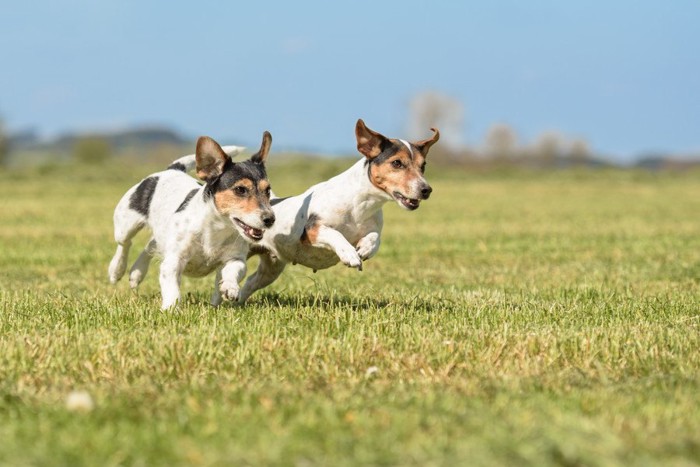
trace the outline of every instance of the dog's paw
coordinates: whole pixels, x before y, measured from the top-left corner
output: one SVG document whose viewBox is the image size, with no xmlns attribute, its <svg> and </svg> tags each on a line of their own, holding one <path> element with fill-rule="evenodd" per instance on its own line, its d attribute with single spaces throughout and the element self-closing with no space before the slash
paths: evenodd
<svg viewBox="0 0 700 467">
<path fill-rule="evenodd" d="M 240 289 L 237 283 L 233 282 L 222 282 L 220 286 L 220 291 L 221 295 L 225 300 L 230 301 L 238 301 L 240 294 Z"/>
<path fill-rule="evenodd" d="M 348 247 L 342 249 L 337 252 L 340 259 L 342 263 L 351 268 L 356 268 L 361 271 L 362 269 L 362 260 L 359 254 L 355 249 L 348 245 Z"/>
<path fill-rule="evenodd" d="M 133 289 L 137 289 L 140 284 L 143 280 L 144 277 L 142 271 L 138 270 L 135 270 L 130 273 L 129 278 L 130 287 Z"/>
<path fill-rule="evenodd" d="M 164 296 L 162 301 L 161 308 L 162 311 L 165 311 L 173 309 L 177 304 L 178 302 L 178 297 L 166 297 Z"/>
<path fill-rule="evenodd" d="M 124 274 L 126 270 L 126 261 L 121 258 L 116 258 L 112 260 L 109 266 L 108 275 L 109 273 L 109 280 L 112 285 L 116 284 L 121 278 Z"/>
<path fill-rule="evenodd" d="M 379 248 L 379 240 L 372 237 L 363 237 L 358 243 L 356 247 L 357 252 L 362 260 L 366 260 L 374 256 L 377 252 Z"/>
</svg>

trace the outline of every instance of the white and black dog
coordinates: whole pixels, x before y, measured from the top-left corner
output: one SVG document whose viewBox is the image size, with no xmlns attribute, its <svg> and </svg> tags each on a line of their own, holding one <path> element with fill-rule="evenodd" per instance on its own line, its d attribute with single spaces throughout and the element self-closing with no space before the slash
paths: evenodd
<svg viewBox="0 0 700 467">
<path fill-rule="evenodd" d="M 429 150 L 439 139 L 439 132 L 434 128 L 432 138 L 411 143 L 404 140 L 388 138 L 366 127 L 360 118 L 355 129 L 358 150 L 364 157 L 343 173 L 311 187 L 300 195 L 271 201 L 276 220 L 274 226 L 265 232 L 262 240 L 251 247 L 251 254 L 261 254 L 261 260 L 257 271 L 248 278 L 239 296 L 239 301 L 243 302 L 256 291 L 272 283 L 283 271 L 287 263 L 301 264 L 314 270 L 328 268 L 340 261 L 350 267 L 362 270 L 362 261 L 370 258 L 378 251 L 383 220 L 381 208 L 387 202 L 393 200 L 406 210 L 416 210 L 422 200 L 428 199 L 432 191 L 424 176 L 427 155 Z"/>
<path fill-rule="evenodd" d="M 216 281 L 211 303 L 217 307 L 223 298 L 237 301 L 240 292 L 239 283 L 245 275 L 250 244 L 261 240 L 265 231 L 275 223 L 275 217 L 270 204 L 270 188 L 264 164 L 271 146 L 271 134 L 265 131 L 260 150 L 248 160 L 234 164 L 229 155 L 238 154 L 242 148 L 232 146 L 222 147 L 210 137 L 199 137 L 196 148 L 196 154 L 180 158 L 164 171 L 152 174 L 127 191 L 118 204 L 114 213 L 114 235 L 118 246 L 109 266 L 109 280 L 115 284 L 125 273 L 131 238 L 145 226 L 150 227 L 153 236 L 130 270 L 130 287 L 135 288 L 143 280 L 153 255 L 161 255 L 160 280 L 163 310 L 175 306 L 180 296 L 180 280 L 182 274 L 201 277 L 217 270 Z M 185 172 L 196 167 L 196 175 L 206 183 L 202 186 Z"/>
</svg>

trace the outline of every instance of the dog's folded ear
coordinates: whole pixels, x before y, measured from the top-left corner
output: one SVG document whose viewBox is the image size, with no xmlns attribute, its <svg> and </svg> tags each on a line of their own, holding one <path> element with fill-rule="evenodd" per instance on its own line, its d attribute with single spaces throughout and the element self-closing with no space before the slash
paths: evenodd
<svg viewBox="0 0 700 467">
<path fill-rule="evenodd" d="M 413 143 L 421 152 L 423 156 L 427 156 L 427 154 L 431 146 L 436 143 L 439 139 L 440 135 L 438 128 L 430 128 L 435 133 L 432 137 L 424 140 Z"/>
<path fill-rule="evenodd" d="M 264 131 L 261 146 L 258 152 L 251 156 L 251 162 L 257 163 L 264 164 L 267 158 L 272 142 L 272 137 L 269 131 Z"/>
<path fill-rule="evenodd" d="M 207 181 L 221 175 L 226 162 L 231 160 L 216 141 L 207 136 L 203 136 L 198 139 L 196 147 L 196 174 L 202 181 Z"/>
<path fill-rule="evenodd" d="M 362 119 L 358 119 L 355 130 L 357 142 L 357 148 L 359 152 L 369 159 L 372 159 L 376 157 L 390 144 L 387 138 L 379 133 L 372 130 L 367 127 Z"/>
</svg>

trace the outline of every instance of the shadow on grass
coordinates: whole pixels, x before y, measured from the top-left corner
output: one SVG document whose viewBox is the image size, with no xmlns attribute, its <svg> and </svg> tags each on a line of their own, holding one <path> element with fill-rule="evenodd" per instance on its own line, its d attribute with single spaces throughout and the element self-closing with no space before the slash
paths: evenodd
<svg viewBox="0 0 700 467">
<path fill-rule="evenodd" d="M 410 310 L 428 312 L 437 311 L 434 303 L 417 297 L 394 300 L 369 296 L 363 297 L 353 297 L 346 295 L 331 295 L 315 294 L 291 295 L 267 292 L 255 296 L 243 306 L 258 305 L 269 307 L 314 308 L 324 309 L 338 307 L 356 310 L 375 310 L 394 309 L 400 311 Z"/>
</svg>

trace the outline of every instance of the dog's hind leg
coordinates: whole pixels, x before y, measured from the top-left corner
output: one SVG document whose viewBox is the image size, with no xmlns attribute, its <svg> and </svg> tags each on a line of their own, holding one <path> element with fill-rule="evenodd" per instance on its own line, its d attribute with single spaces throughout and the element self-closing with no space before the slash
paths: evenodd
<svg viewBox="0 0 700 467">
<path fill-rule="evenodd" d="M 238 303 L 243 303 L 256 291 L 269 285 L 279 277 L 285 268 L 287 263 L 279 259 L 274 259 L 268 254 L 260 254 L 260 263 L 255 273 L 246 280 L 245 284 L 240 293 Z"/>
<path fill-rule="evenodd" d="M 221 305 L 222 301 L 222 296 L 220 290 L 220 285 L 222 278 L 222 274 L 221 269 L 218 269 L 215 278 L 214 288 L 212 293 L 210 302 L 212 306 L 217 307 Z"/>
<path fill-rule="evenodd" d="M 117 243 L 117 248 L 108 269 L 110 283 L 114 284 L 123 276 L 126 270 L 128 255 L 131 244 L 131 239 L 146 225 L 146 217 L 136 211 L 129 209 L 125 203 L 121 202 L 115 211 L 114 220 L 114 236 Z"/>
<path fill-rule="evenodd" d="M 130 285 L 132 289 L 136 289 L 143 280 L 147 273 L 151 261 L 155 253 L 157 244 L 154 238 L 151 238 L 146 246 L 132 266 L 130 271 L 129 278 Z"/>
</svg>

